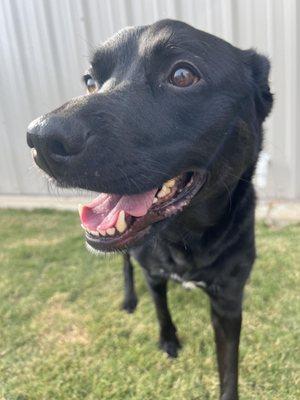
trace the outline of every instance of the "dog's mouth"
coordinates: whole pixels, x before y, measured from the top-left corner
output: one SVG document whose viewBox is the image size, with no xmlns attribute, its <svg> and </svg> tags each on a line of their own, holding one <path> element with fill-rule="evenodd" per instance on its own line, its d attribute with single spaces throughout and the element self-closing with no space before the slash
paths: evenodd
<svg viewBox="0 0 300 400">
<path fill-rule="evenodd" d="M 132 195 L 123 195 L 102 193 L 90 203 L 85 205 L 79 205 L 79 213 L 82 226 L 85 231 L 87 244 L 96 250 L 100 251 L 109 252 L 124 249 L 134 244 L 148 233 L 152 225 L 157 222 L 171 217 L 182 211 L 190 202 L 195 195 L 203 186 L 206 180 L 206 174 L 203 170 L 184 173 L 164 183 L 160 188 L 156 188 L 144 193 Z"/>
</svg>

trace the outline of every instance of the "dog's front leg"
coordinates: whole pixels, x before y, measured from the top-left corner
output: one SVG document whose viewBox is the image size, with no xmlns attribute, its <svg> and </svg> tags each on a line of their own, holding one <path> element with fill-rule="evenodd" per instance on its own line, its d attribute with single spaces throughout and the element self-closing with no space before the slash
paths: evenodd
<svg viewBox="0 0 300 400">
<path fill-rule="evenodd" d="M 134 283 L 134 273 L 133 266 L 130 259 L 130 255 L 126 252 L 123 257 L 123 262 L 124 262 L 123 266 L 124 280 L 124 300 L 122 305 L 122 309 L 123 309 L 129 313 L 133 313 L 137 305 L 138 300 L 137 297 L 135 290 Z"/>
<path fill-rule="evenodd" d="M 237 309 L 234 313 L 222 312 L 215 301 L 211 301 L 211 317 L 215 335 L 215 339 L 217 354 L 217 358 L 220 381 L 221 400 L 238 400 L 238 367 L 239 347 L 239 343 L 242 319 L 241 307 L 238 304 Z M 223 301 L 222 299 L 222 307 L 224 307 Z"/>
<path fill-rule="evenodd" d="M 160 337 L 159 342 L 160 348 L 166 352 L 170 357 L 177 357 L 178 350 L 181 346 L 176 334 L 176 328 L 172 320 L 168 307 L 167 300 L 167 280 L 163 279 L 154 279 L 147 274 L 146 273 L 147 282 L 154 301 L 160 328 Z"/>
</svg>

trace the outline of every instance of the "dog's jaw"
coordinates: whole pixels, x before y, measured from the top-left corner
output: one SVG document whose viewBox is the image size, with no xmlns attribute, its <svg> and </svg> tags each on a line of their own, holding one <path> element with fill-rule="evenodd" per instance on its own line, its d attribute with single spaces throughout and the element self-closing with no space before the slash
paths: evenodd
<svg viewBox="0 0 300 400">
<path fill-rule="evenodd" d="M 156 196 L 153 197 L 153 203 L 145 214 L 137 218 L 129 216 L 130 223 L 128 227 L 126 220 L 123 221 L 124 215 L 122 210 L 116 218 L 115 226 L 107 228 L 105 232 L 100 228 L 105 221 L 100 224 L 98 229 L 92 231 L 84 225 L 85 218 L 84 217 L 87 208 L 81 206 L 79 211 L 85 232 L 87 245 L 97 251 L 108 252 L 121 251 L 138 243 L 139 241 L 152 232 L 152 225 L 169 219 L 180 213 L 184 209 L 188 207 L 193 198 L 202 188 L 206 182 L 207 172 L 203 170 L 198 170 L 190 174 L 188 179 L 183 186 L 176 186 L 176 179 L 167 182 L 168 186 L 165 184 L 162 188 L 157 190 Z M 90 214 L 94 212 L 97 213 L 97 208 L 88 210 Z M 121 230 L 119 223 L 120 215 L 122 215 L 122 221 Z"/>
</svg>

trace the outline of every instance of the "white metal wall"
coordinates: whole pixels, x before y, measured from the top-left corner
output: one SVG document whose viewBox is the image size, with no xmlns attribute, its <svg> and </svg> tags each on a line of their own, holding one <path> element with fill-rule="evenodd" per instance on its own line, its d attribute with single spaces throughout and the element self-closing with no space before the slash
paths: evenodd
<svg viewBox="0 0 300 400">
<path fill-rule="evenodd" d="M 89 56 L 94 47 L 125 25 L 147 24 L 166 17 L 180 19 L 221 37 L 242 48 L 253 47 L 270 56 L 272 63 L 271 83 L 276 99 L 273 112 L 266 125 L 265 149 L 269 157 L 267 186 L 263 189 L 263 195 L 270 197 L 295 198 L 300 196 L 300 154 L 300 137 L 298 130 L 300 123 L 300 81 L 297 72 L 300 66 L 300 2 L 296 0 L 0 0 L 0 194 L 48 194 L 47 182 L 33 167 L 25 139 L 26 127 L 31 120 L 83 91 L 80 78 L 89 61 Z"/>
</svg>

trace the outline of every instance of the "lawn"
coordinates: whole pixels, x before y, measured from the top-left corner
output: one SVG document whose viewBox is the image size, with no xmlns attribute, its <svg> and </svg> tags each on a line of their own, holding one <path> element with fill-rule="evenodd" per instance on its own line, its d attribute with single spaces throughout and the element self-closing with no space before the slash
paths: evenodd
<svg viewBox="0 0 300 400">
<path fill-rule="evenodd" d="M 157 349 L 157 326 L 154 310 L 140 269 L 136 267 L 137 287 L 139 303 L 136 313 L 130 316 L 119 309 L 122 299 L 122 270 L 119 256 L 96 257 L 85 250 L 83 237 L 77 215 L 70 212 L 38 211 L 1 211 L 0 218 L 0 400 L 68 400 L 72 399 L 123 400 L 175 400 L 217 399 L 218 387 L 212 331 L 209 318 L 207 297 L 200 291 L 186 291 L 176 284 L 170 283 L 170 307 L 184 346 L 177 360 L 170 360 Z M 258 258 L 250 281 L 247 286 L 244 309 L 244 326 L 241 345 L 240 391 L 242 400 L 300 400 L 299 297 L 300 225 L 275 230 L 260 224 L 257 229 Z"/>
</svg>

